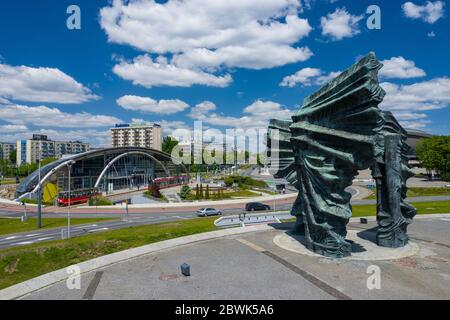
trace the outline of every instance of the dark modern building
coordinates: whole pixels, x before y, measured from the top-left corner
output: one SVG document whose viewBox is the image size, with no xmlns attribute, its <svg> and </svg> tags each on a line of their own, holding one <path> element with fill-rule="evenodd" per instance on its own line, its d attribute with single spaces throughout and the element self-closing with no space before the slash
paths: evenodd
<svg viewBox="0 0 450 320">
<path fill-rule="evenodd" d="M 414 129 L 407 129 L 407 134 L 408 138 L 407 139 L 407 143 L 411 148 L 409 153 L 408 154 L 408 158 L 411 160 L 417 160 L 416 151 L 416 147 L 418 142 L 422 139 L 432 137 L 433 135 L 423 131 Z"/>
</svg>

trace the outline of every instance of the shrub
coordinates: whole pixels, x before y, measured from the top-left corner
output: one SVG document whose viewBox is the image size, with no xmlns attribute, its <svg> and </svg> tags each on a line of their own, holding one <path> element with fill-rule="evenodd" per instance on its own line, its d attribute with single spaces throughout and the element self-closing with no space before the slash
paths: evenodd
<svg viewBox="0 0 450 320">
<path fill-rule="evenodd" d="M 89 201 L 89 206 L 102 206 L 113 205 L 112 201 L 103 196 L 99 195 L 100 196 L 95 196 L 90 198 Z"/>
<path fill-rule="evenodd" d="M 184 185 L 183 187 L 182 185 L 180 192 L 180 196 L 182 199 L 186 199 L 190 194 L 191 190 L 189 186 L 188 185 Z"/>
</svg>

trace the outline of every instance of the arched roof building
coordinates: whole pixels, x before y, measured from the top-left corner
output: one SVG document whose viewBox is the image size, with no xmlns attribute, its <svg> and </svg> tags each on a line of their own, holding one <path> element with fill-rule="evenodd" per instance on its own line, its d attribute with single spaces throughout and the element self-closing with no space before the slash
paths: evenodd
<svg viewBox="0 0 450 320">
<path fill-rule="evenodd" d="M 135 147 L 120 147 L 118 148 L 112 148 L 96 149 L 83 153 L 67 156 L 46 165 L 29 175 L 16 189 L 16 196 L 19 198 L 29 195 L 35 194 L 39 188 L 39 176 L 41 186 L 45 183 L 51 181 L 58 185 L 60 190 L 68 190 L 68 171 L 71 167 L 71 190 L 92 189 L 96 189 L 106 192 L 138 185 L 144 186 L 149 184 L 152 179 L 159 177 L 184 174 L 188 173 L 184 165 L 175 163 L 169 154 L 154 149 Z"/>
</svg>

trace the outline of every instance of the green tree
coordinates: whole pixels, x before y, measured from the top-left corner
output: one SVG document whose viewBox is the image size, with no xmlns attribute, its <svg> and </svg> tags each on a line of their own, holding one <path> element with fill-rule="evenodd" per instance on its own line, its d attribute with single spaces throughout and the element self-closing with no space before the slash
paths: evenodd
<svg viewBox="0 0 450 320">
<path fill-rule="evenodd" d="M 15 164 L 16 162 L 17 156 L 17 152 L 18 151 L 15 150 L 11 151 L 9 155 L 9 159 L 12 164 Z"/>
<path fill-rule="evenodd" d="M 210 197 L 209 189 L 209 185 L 207 183 L 206 188 L 205 195 L 205 199 L 209 199 Z"/>
<path fill-rule="evenodd" d="M 195 199 L 198 200 L 200 199 L 199 186 L 197 183 L 196 188 L 196 192 Z"/>
<path fill-rule="evenodd" d="M 203 185 L 201 184 L 200 183 L 200 188 L 199 195 L 200 199 L 203 199 L 204 197 L 203 189 Z"/>
<path fill-rule="evenodd" d="M 450 136 L 433 136 L 433 137 L 425 139 L 419 141 L 416 147 L 416 152 L 419 159 L 423 167 L 429 171 L 434 170 L 439 174 L 442 179 L 446 180 L 450 180 Z"/>
<path fill-rule="evenodd" d="M 175 139 L 174 138 L 169 136 L 165 136 L 163 139 L 162 146 L 162 151 L 167 153 L 170 154 L 171 154 L 173 149 L 179 142 Z"/>
</svg>

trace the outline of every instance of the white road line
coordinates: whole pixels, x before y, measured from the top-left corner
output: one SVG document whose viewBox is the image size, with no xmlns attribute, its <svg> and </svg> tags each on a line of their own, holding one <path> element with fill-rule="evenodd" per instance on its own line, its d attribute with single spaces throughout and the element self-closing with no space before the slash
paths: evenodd
<svg viewBox="0 0 450 320">
<path fill-rule="evenodd" d="M 35 241 L 42 241 L 50 239 L 53 239 L 55 237 L 45 237 L 43 238 L 39 238 Z"/>
<path fill-rule="evenodd" d="M 3 239 L 4 240 L 10 240 L 15 239 L 18 237 L 16 236 L 11 236 Z"/>
<path fill-rule="evenodd" d="M 31 244 L 35 241 L 23 241 L 25 242 L 19 242 L 15 244 L 17 245 L 24 245 Z"/>
<path fill-rule="evenodd" d="M 89 230 L 89 232 L 94 232 L 106 230 L 109 230 L 109 228 L 105 227 L 103 228 L 96 229 L 92 230 Z"/>
<path fill-rule="evenodd" d="M 82 229 L 90 227 L 97 227 L 97 224 L 93 224 L 91 225 L 79 226 L 72 228 L 75 229 Z"/>
<path fill-rule="evenodd" d="M 448 218 L 443 218 L 440 220 L 450 222 L 450 219 Z"/>
<path fill-rule="evenodd" d="M 43 233 L 37 233 L 35 234 L 30 234 L 24 236 L 26 237 L 31 237 L 40 235 Z"/>
<path fill-rule="evenodd" d="M 189 219 L 187 217 L 175 216 L 173 216 L 175 218 L 182 219 L 186 220 L 184 219 Z"/>
</svg>

